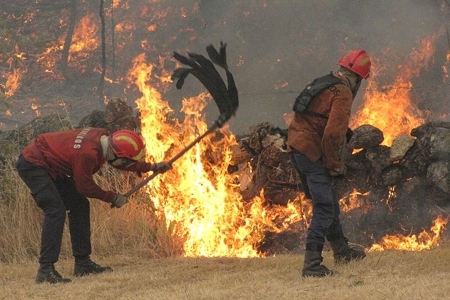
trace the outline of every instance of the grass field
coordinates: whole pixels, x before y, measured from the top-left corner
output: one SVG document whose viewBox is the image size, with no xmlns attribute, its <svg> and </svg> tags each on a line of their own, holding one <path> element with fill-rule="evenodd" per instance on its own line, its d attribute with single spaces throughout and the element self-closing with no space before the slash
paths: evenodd
<svg viewBox="0 0 450 300">
<path fill-rule="evenodd" d="M 160 259 L 126 256 L 95 258 L 98 263 L 111 265 L 115 272 L 80 278 L 73 278 L 73 261 L 64 260 L 57 263 L 56 267 L 63 276 L 73 279 L 71 283 L 62 285 L 38 284 L 33 283 L 37 268 L 37 262 L 0 264 L 0 299 L 159 299 L 278 299 L 422 299 L 450 299 L 450 245 L 446 244 L 432 250 L 420 252 L 406 252 L 390 251 L 369 253 L 364 260 L 341 266 L 333 266 L 331 252 L 324 252 L 324 263 L 340 273 L 332 277 L 320 278 L 302 278 L 300 274 L 303 262 L 303 255 L 282 255 L 274 257 L 245 259 L 231 258 L 168 258 Z"/>
<path fill-rule="evenodd" d="M 64 276 L 72 279 L 71 283 L 63 285 L 35 284 L 34 280 L 37 273 L 42 213 L 36 206 L 27 189 L 17 176 L 11 165 L 5 165 L 7 177 L 2 180 L 0 199 L 0 300 L 9 299 L 91 299 L 95 300 L 118 299 L 206 299 L 268 299 L 272 300 L 297 299 L 450 299 L 450 243 L 447 238 L 440 241 L 440 246 L 428 251 L 414 252 L 389 251 L 369 252 L 364 260 L 341 266 L 333 266 L 332 253 L 324 251 L 324 264 L 339 273 L 333 277 L 319 278 L 302 278 L 303 255 L 294 253 L 261 258 L 247 258 L 207 257 L 188 258 L 182 257 L 182 241 L 157 219 L 148 203 L 148 195 L 136 194 L 123 209 L 110 209 L 106 203 L 95 200 L 91 201 L 93 260 L 102 265 L 110 265 L 115 272 L 80 278 L 74 278 L 70 241 L 67 228 L 64 232 L 60 261 L 56 265 L 56 269 Z M 120 177 L 113 173 L 106 172 L 99 182 L 114 190 L 127 191 L 133 184 L 133 178 Z"/>
</svg>

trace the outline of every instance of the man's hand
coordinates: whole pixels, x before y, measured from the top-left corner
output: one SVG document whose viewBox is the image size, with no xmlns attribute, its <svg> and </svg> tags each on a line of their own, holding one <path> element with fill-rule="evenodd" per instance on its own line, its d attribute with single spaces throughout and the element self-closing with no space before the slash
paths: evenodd
<svg viewBox="0 0 450 300">
<path fill-rule="evenodd" d="M 159 162 L 161 163 L 156 163 L 156 167 L 154 171 L 155 172 L 164 173 L 171 169 L 172 169 L 172 165 L 166 162 Z"/>
<path fill-rule="evenodd" d="M 142 162 L 138 162 L 136 167 L 137 169 L 136 173 L 140 178 L 142 175 L 142 173 L 146 173 L 150 171 L 161 173 L 164 173 L 169 170 L 172 169 L 172 165 L 166 162 L 162 162 L 151 164 L 153 163 Z"/>
<path fill-rule="evenodd" d="M 156 164 L 149 163 L 145 162 L 138 162 L 136 165 L 137 170 L 136 173 L 139 176 L 137 177 L 142 177 L 142 173 L 146 173 L 154 170 Z"/>
<path fill-rule="evenodd" d="M 126 202 L 127 204 L 128 198 L 122 195 L 118 194 L 117 193 L 114 199 L 111 203 L 111 208 L 121 208 Z"/>
</svg>

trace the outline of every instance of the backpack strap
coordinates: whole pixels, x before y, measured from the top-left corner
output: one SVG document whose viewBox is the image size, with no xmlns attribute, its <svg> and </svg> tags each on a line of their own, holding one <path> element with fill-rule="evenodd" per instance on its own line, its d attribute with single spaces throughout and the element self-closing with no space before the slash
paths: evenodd
<svg viewBox="0 0 450 300">
<path fill-rule="evenodd" d="M 311 85 L 312 86 L 318 85 L 316 89 L 315 89 L 310 101 L 312 101 L 314 97 L 322 92 L 326 89 L 334 85 L 339 84 L 345 84 L 345 82 L 338 78 L 334 76 L 332 72 L 330 72 L 330 73 L 324 76 L 315 79 Z M 327 119 L 329 117 L 323 114 L 312 111 L 307 107 L 300 113 L 302 113 L 312 115 L 320 118 Z"/>
</svg>

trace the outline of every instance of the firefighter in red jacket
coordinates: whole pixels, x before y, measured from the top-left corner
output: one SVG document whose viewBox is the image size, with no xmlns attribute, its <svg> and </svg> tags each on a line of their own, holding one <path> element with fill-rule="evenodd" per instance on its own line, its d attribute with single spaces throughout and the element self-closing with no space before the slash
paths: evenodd
<svg viewBox="0 0 450 300">
<path fill-rule="evenodd" d="M 144 143 L 140 135 L 133 131 L 127 130 L 119 130 L 110 135 L 107 130 L 99 128 L 83 128 L 73 130 L 41 134 L 23 150 L 16 164 L 16 168 L 19 175 L 29 188 L 36 203 L 44 212 L 44 219 L 41 238 L 40 265 L 36 279 L 36 283 L 48 282 L 53 283 L 64 283 L 72 281 L 63 277 L 56 271 L 54 265 L 59 257 L 66 214 L 68 210 L 69 226 L 73 255 L 75 259 L 74 275 L 78 277 L 93 274 L 112 271 L 111 267 L 102 267 L 91 260 L 90 206 L 88 198 L 96 198 L 111 204 L 112 207 L 121 208 L 127 201 L 127 197 L 112 191 L 105 191 L 95 183 L 93 176 L 106 162 L 118 169 L 143 173 L 151 171 L 164 173 L 172 167 L 164 162 L 153 164 L 141 161 L 145 154 Z"/>
<path fill-rule="evenodd" d="M 317 115 L 305 113 L 296 113 L 288 129 L 288 139 L 287 143 L 291 152 L 291 159 L 302 178 L 306 178 L 306 186 L 311 197 L 313 209 L 312 219 L 307 232 L 305 258 L 302 274 L 304 276 L 320 277 L 334 274 L 326 266 L 322 265 L 322 251 L 326 237 L 329 242 L 333 251 L 335 263 L 343 263 L 366 257 L 363 249 L 350 247 L 343 233 L 339 216 L 340 212 L 339 203 L 332 186 L 332 176 L 345 175 L 346 167 L 341 155 L 345 150 L 346 135 L 349 123 L 352 103 L 363 79 L 367 79 L 370 73 L 371 61 L 364 50 L 355 50 L 348 53 L 341 58 L 338 63 L 341 67 L 333 75 L 340 79 L 345 84 L 335 84 L 314 97 L 308 107 L 310 111 L 325 116 L 325 118 L 318 117 Z"/>
</svg>

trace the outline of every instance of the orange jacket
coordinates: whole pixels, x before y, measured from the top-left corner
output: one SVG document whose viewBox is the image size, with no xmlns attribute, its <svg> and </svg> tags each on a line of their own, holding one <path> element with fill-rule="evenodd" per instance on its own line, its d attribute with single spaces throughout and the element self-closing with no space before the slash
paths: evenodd
<svg viewBox="0 0 450 300">
<path fill-rule="evenodd" d="M 321 118 L 313 115 L 296 113 L 289 126 L 287 143 L 289 147 L 293 148 L 307 156 L 311 161 L 315 162 L 322 157 L 325 168 L 329 170 L 340 170 L 342 166 L 341 155 L 341 151 L 349 123 L 353 98 L 349 85 L 348 80 L 344 77 L 334 73 L 334 75 L 344 81 L 346 84 L 337 84 L 332 86 L 316 96 L 309 105 L 309 110 L 328 116 L 328 119 Z"/>
</svg>

